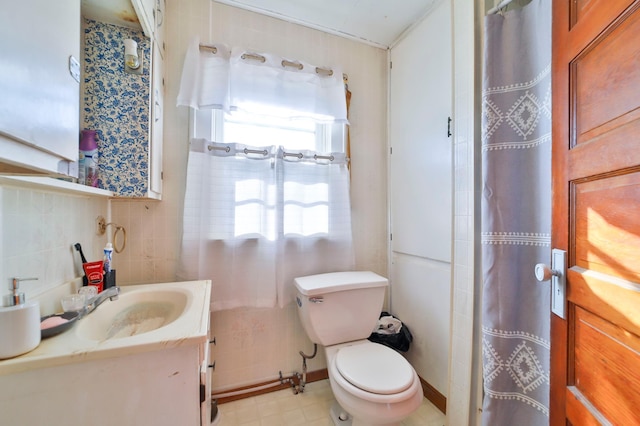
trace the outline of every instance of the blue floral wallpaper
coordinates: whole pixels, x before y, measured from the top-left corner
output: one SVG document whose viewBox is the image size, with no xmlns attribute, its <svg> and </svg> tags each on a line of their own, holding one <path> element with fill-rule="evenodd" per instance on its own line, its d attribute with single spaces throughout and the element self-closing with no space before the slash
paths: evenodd
<svg viewBox="0 0 640 426">
<path fill-rule="evenodd" d="M 148 185 L 150 90 L 150 43 L 141 31 L 86 19 L 83 23 L 84 47 L 83 65 L 82 112 L 81 129 L 95 129 L 98 135 L 99 157 L 99 187 L 113 191 L 120 196 L 129 197 L 146 197 Z M 124 40 L 128 38 L 135 40 L 144 54 L 142 75 L 124 73 Z"/>
</svg>

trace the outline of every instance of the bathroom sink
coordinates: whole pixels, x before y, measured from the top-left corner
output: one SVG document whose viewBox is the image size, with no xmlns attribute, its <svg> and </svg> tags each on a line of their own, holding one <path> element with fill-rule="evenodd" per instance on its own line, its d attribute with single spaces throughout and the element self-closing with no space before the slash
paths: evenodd
<svg viewBox="0 0 640 426">
<path fill-rule="evenodd" d="M 209 280 L 157 283 L 119 286 L 118 300 L 109 300 L 109 293 L 105 293 L 105 300 L 89 313 L 76 320 L 68 331 L 43 339 L 37 347 L 29 352 L 0 361 L 0 425 L 34 425 L 47 424 L 46 419 L 73 419 L 64 424 L 101 426 L 124 425 L 200 425 L 200 407 L 197 390 L 202 383 L 209 387 L 209 343 L 211 284 Z M 43 305 L 59 310 L 60 297 L 74 292 L 83 282 L 79 276 L 74 283 L 50 295 L 34 309 L 37 327 Z M 86 404 L 87 395 L 108 395 L 103 402 Z M 158 406 L 170 406 L 171 410 L 158 410 Z M 12 318 L 11 325 L 15 326 L 18 318 Z M 60 424 L 65 422 L 54 420 L 48 423 Z M 152 398 L 139 398 L 150 394 Z"/>
<path fill-rule="evenodd" d="M 120 293 L 118 300 L 104 302 L 94 311 L 80 320 L 76 328 L 76 334 L 83 339 L 101 341 L 130 337 L 150 332 L 164 327 L 178 319 L 186 309 L 188 297 L 186 293 L 178 289 L 154 290 L 139 289 L 135 291 Z"/>
<path fill-rule="evenodd" d="M 67 331 L 43 340 L 36 348 L 24 354 L 0 361 L 0 383 L 4 383 L 4 376 L 46 368 L 123 357 L 136 356 L 172 348 L 199 345 L 208 341 L 210 317 L 211 282 L 207 280 L 131 285 L 120 286 L 119 297 L 116 301 L 107 299 L 94 310 L 75 321 L 73 327 Z M 60 295 L 75 292 L 68 287 L 49 296 L 53 302 L 44 299 L 44 305 L 59 310 Z M 76 285 L 81 285 L 82 281 L 78 277 Z"/>
</svg>

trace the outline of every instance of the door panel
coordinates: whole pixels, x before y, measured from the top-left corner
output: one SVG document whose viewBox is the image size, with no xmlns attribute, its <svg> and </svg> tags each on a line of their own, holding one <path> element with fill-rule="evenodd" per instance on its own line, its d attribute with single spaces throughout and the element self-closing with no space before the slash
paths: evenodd
<svg viewBox="0 0 640 426">
<path fill-rule="evenodd" d="M 576 146 L 572 151 L 572 155 L 568 160 L 567 171 L 571 180 L 576 180 L 590 176 L 607 173 L 611 170 L 619 170 L 637 166 L 640 161 L 640 151 L 637 147 L 637 136 L 640 132 L 640 120 L 638 120 L 640 111 L 636 111 L 634 121 L 630 122 L 623 126 L 612 129 L 606 136 L 593 138 L 587 143 Z M 593 158 L 601 158 L 606 161 L 595 163 L 589 160 Z M 608 143 L 613 139 L 616 143 Z"/>
<path fill-rule="evenodd" d="M 590 271 L 574 266 L 567 272 L 567 278 L 571 283 L 567 293 L 568 300 L 574 305 L 579 306 L 616 324 L 635 334 L 640 336 L 640 318 L 637 313 L 640 302 L 640 286 L 635 283 L 613 278 L 608 275 Z"/>
<path fill-rule="evenodd" d="M 393 251 L 399 253 L 451 263 L 452 207 L 452 161 L 451 142 L 447 135 L 447 120 L 451 115 L 452 89 L 451 48 L 451 38 L 442 35 L 451 33 L 451 8 L 448 2 L 443 2 L 391 50 L 392 68 L 390 72 L 390 135 L 391 154 L 389 162 L 390 172 L 390 213 Z"/>
<path fill-rule="evenodd" d="M 574 392 L 579 392 L 607 419 L 612 423 L 618 425 L 640 424 L 640 414 L 634 402 L 640 401 L 640 390 L 637 385 L 640 378 L 640 372 L 636 369 L 640 362 L 640 338 L 605 320 L 576 306 L 575 313 L 574 348 L 575 356 L 573 372 Z M 573 420 L 572 424 L 581 424 Z"/>
<path fill-rule="evenodd" d="M 557 22 L 562 25 L 569 21 L 571 31 L 589 31 L 591 34 L 580 34 L 580 39 L 587 40 L 593 39 L 607 27 L 619 17 L 622 12 L 635 2 L 634 0 L 577 0 L 574 2 L 567 2 L 568 9 L 563 14 L 568 18 Z"/>
<path fill-rule="evenodd" d="M 589 404 L 588 400 L 581 395 L 574 387 L 568 387 L 566 391 L 566 396 L 567 404 L 566 409 L 568 418 L 574 419 L 577 425 L 584 426 L 600 426 L 606 423 L 606 419 L 593 408 L 590 410 L 581 410 L 582 404 Z"/>
<path fill-rule="evenodd" d="M 638 118 L 640 99 L 633 89 L 640 84 L 640 15 L 633 15 L 601 36 L 582 54 L 573 62 L 574 74 L 572 78 L 575 83 L 572 94 L 576 111 L 575 115 L 576 143 L 584 143 L 606 132 L 612 130 Z M 609 96 L 614 91 L 617 96 Z"/>
<path fill-rule="evenodd" d="M 636 141 L 632 138 L 640 133 L 640 97 L 635 93 L 640 83 L 640 15 L 632 14 L 626 19 L 612 18 L 614 22 L 601 32 L 595 32 L 593 28 L 600 30 L 603 26 L 602 19 L 595 20 L 601 15 L 594 15 L 593 19 L 584 19 L 582 31 L 572 34 L 571 40 L 587 40 L 592 37 L 593 41 L 589 43 L 583 41 L 575 44 L 585 47 L 581 52 L 566 51 L 564 57 L 578 56 L 570 62 L 571 76 L 570 74 L 571 123 L 569 128 L 571 133 L 571 144 L 574 148 L 569 163 L 570 181 L 587 176 L 625 168 L 640 163 L 640 150 L 636 149 Z M 590 158 L 606 158 L 607 162 L 595 163 Z M 610 3 L 628 3 L 615 0 Z M 597 11 L 603 8 L 601 0 Z"/>
<path fill-rule="evenodd" d="M 640 214 L 640 120 L 640 0 L 553 0 L 553 246 L 568 251 L 567 292 L 567 321 L 552 315 L 551 425 L 640 424 L 640 338 Z"/>
<path fill-rule="evenodd" d="M 594 3 L 594 0 L 574 0 L 571 16 L 574 18 L 574 23 L 579 21 L 589 10 Z"/>
<path fill-rule="evenodd" d="M 617 176 L 605 177 L 575 184 L 574 240 L 575 252 L 573 257 L 577 266 L 633 281 L 640 281 L 640 263 L 638 259 L 640 252 L 640 223 L 637 217 L 640 210 L 640 171 Z"/>
</svg>

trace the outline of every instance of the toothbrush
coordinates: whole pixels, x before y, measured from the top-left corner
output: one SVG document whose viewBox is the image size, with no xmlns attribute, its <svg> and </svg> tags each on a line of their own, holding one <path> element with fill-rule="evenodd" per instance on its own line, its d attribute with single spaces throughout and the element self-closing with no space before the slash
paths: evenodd
<svg viewBox="0 0 640 426">
<path fill-rule="evenodd" d="M 81 259 L 83 263 L 87 263 L 87 261 L 84 255 L 82 250 L 81 245 L 80 243 L 76 243 L 74 246 L 75 248 L 79 253 L 81 257 Z"/>
<path fill-rule="evenodd" d="M 76 243 L 74 246 L 75 248 L 79 253 L 83 264 L 87 263 L 87 261 L 83 253 L 80 243 Z M 85 275 L 83 277 L 83 286 L 87 286 L 88 284 L 88 278 L 85 273 Z"/>
</svg>

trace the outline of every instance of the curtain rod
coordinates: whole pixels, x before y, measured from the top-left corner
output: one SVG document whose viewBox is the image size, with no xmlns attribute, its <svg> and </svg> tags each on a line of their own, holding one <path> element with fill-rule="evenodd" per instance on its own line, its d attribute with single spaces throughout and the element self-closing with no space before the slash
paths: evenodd
<svg viewBox="0 0 640 426">
<path fill-rule="evenodd" d="M 487 15 L 494 14 L 498 12 L 502 9 L 509 5 L 513 0 L 502 0 L 499 4 L 491 9 L 487 12 Z"/>
<path fill-rule="evenodd" d="M 246 155 L 249 154 L 259 154 L 265 156 L 267 156 L 269 152 L 265 149 L 266 150 L 256 150 L 245 148 L 242 151 L 240 151 Z M 216 146 L 208 145 L 207 148 L 209 151 L 216 150 L 224 151 L 228 153 L 229 151 L 230 153 L 231 147 L 229 146 Z"/>
<path fill-rule="evenodd" d="M 252 60 L 257 60 L 264 63 L 267 59 L 263 56 L 258 54 L 250 53 L 245 53 L 240 57 L 245 60 L 249 59 Z M 297 62 L 282 60 L 281 65 L 284 67 L 292 67 L 301 70 L 304 68 L 303 64 Z M 199 47 L 202 50 L 209 51 L 216 55 L 217 52 L 217 47 L 212 45 L 208 45 L 200 44 Z M 316 73 L 331 76 L 333 75 L 333 70 L 317 67 L 315 69 Z M 343 79 L 345 82 L 349 80 L 347 74 L 343 74 Z"/>
<path fill-rule="evenodd" d="M 245 154 L 261 154 L 265 156 L 268 154 L 268 150 L 253 150 L 245 148 L 241 151 Z M 216 150 L 224 151 L 228 153 L 231 149 L 230 146 L 218 146 L 208 145 L 207 148 L 209 151 Z M 283 152 L 283 157 L 296 157 L 301 159 L 305 156 L 301 153 Z M 313 155 L 314 160 L 323 159 L 334 161 L 334 155 L 326 156 L 315 154 Z"/>
<path fill-rule="evenodd" d="M 268 151 L 266 150 L 254 150 L 246 148 L 245 147 L 242 151 L 245 155 L 250 154 L 260 154 L 264 156 L 268 156 Z M 209 151 L 216 150 L 224 151 L 228 153 L 231 150 L 230 146 L 216 146 L 208 145 L 207 148 Z"/>
</svg>

